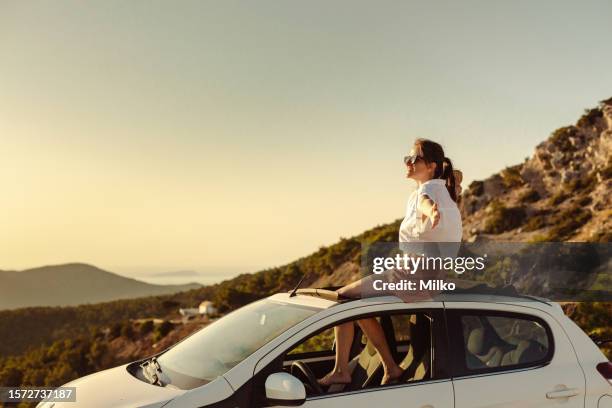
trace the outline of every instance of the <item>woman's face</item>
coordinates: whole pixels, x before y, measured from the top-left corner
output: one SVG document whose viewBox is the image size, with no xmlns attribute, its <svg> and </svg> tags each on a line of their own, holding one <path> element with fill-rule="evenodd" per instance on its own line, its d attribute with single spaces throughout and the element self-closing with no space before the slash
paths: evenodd
<svg viewBox="0 0 612 408">
<path fill-rule="evenodd" d="M 411 160 L 406 163 L 406 171 L 407 169 L 406 177 L 420 182 L 424 182 L 431 179 L 433 176 L 433 170 L 435 167 L 435 163 L 427 164 L 414 146 L 409 152 L 409 156 L 419 156 L 413 164 Z"/>
</svg>

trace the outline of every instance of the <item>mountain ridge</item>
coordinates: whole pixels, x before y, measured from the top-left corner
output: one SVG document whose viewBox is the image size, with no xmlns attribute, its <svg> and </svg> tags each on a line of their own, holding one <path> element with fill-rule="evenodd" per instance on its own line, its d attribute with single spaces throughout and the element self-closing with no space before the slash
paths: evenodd
<svg viewBox="0 0 612 408">
<path fill-rule="evenodd" d="M 169 294 L 198 288 L 202 286 L 196 283 L 178 285 L 159 285 L 151 284 L 110 272 L 89 264 L 76 262 L 63 264 L 48 265 L 17 271 L 0 270 L 0 309 L 13 309 L 34 306 L 73 306 L 90 303 L 97 303 L 138 297 Z"/>
</svg>

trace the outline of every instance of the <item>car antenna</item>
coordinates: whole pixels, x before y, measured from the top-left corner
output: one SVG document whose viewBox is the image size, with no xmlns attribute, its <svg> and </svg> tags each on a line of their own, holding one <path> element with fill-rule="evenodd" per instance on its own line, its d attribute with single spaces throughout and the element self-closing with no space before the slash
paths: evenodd
<svg viewBox="0 0 612 408">
<path fill-rule="evenodd" d="M 293 297 L 296 296 L 298 288 L 299 288 L 303 281 L 306 275 L 304 273 L 301 278 L 297 284 L 291 292 L 289 296 L 289 297 Z"/>
</svg>

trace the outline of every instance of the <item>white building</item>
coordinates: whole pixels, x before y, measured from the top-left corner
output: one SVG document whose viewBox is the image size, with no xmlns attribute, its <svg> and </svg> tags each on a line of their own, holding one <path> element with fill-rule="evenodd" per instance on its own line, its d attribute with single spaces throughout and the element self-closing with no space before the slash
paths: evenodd
<svg viewBox="0 0 612 408">
<path fill-rule="evenodd" d="M 184 317 L 188 317 L 195 316 L 199 314 L 199 309 L 195 308 L 180 308 L 179 311 L 180 315 Z"/>
<path fill-rule="evenodd" d="M 202 315 L 208 315 L 206 316 L 214 315 L 217 313 L 217 309 L 216 309 L 211 301 L 204 301 L 200 303 L 199 308 L 199 313 Z"/>
</svg>

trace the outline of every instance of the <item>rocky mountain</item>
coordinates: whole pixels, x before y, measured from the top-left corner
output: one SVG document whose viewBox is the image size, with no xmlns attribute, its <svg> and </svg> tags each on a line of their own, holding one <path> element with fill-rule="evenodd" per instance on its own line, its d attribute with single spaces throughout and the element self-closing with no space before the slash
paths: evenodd
<svg viewBox="0 0 612 408">
<path fill-rule="evenodd" d="M 503 241 L 539 242 L 544 241 L 576 241 L 607 242 L 611 241 L 612 210 L 612 98 L 603 101 L 595 108 L 586 110 L 584 114 L 575 124 L 559 128 L 535 148 L 534 154 L 522 163 L 505 169 L 481 181 L 473 181 L 462 197 L 461 209 L 464 222 L 464 240 L 469 241 L 486 238 Z"/>
<path fill-rule="evenodd" d="M 202 287 L 198 284 L 174 285 L 154 285 L 121 276 L 98 268 L 91 265 L 79 263 L 66 264 L 42 267 L 20 271 L 0 271 L 0 309 L 9 309 L 32 306 L 62 306 L 104 302 L 114 300 L 174 293 Z"/>
</svg>

